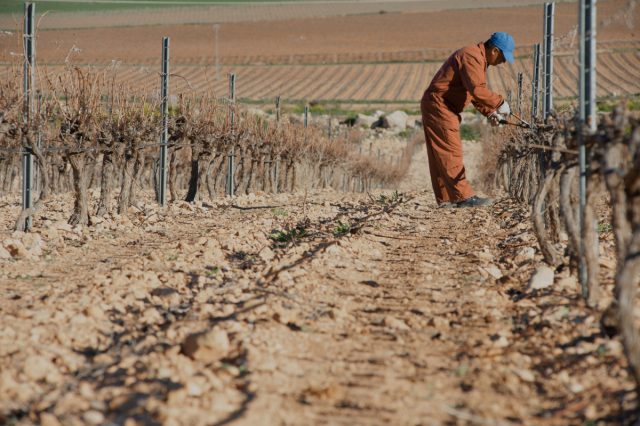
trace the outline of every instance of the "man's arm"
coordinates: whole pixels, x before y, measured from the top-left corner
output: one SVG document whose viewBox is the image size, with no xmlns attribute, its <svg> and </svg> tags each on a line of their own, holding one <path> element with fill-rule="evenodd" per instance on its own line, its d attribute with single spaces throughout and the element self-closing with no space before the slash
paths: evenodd
<svg viewBox="0 0 640 426">
<path fill-rule="evenodd" d="M 463 53 L 460 58 L 460 67 L 462 82 L 467 91 L 472 95 L 472 103 L 477 110 L 482 114 L 486 116 L 495 111 L 503 101 L 503 97 L 493 92 L 487 88 L 486 79 L 486 70 L 484 69 L 483 62 L 478 58 L 468 53 Z"/>
</svg>

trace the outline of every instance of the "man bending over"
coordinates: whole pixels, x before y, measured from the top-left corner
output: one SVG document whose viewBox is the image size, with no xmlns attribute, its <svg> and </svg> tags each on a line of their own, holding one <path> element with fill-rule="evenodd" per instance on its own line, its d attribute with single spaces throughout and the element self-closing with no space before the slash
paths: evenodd
<svg viewBox="0 0 640 426">
<path fill-rule="evenodd" d="M 512 64 L 515 45 L 512 35 L 502 32 L 495 32 L 487 42 L 462 48 L 453 53 L 445 62 L 436 74 L 421 99 L 421 110 L 426 141 L 431 180 L 437 203 L 441 207 L 469 207 L 490 205 L 492 200 L 476 196 L 465 176 L 460 130 L 461 112 L 471 102 L 479 112 L 488 118 L 493 126 L 498 126 L 500 119 L 507 119 L 511 111 L 509 105 L 502 97 L 487 88 L 486 71 L 489 65 L 497 66 L 507 61 Z"/>
</svg>

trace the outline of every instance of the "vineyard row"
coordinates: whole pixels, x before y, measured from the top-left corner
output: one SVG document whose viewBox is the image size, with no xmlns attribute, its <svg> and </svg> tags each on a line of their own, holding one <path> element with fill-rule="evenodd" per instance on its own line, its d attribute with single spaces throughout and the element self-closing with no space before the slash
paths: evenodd
<svg viewBox="0 0 640 426">
<path fill-rule="evenodd" d="M 498 165 L 494 176 L 495 182 L 518 200 L 531 205 L 531 221 L 545 262 L 555 271 L 566 269 L 577 275 L 580 262 L 584 261 L 587 278 L 583 293 L 589 306 L 603 308 L 601 324 L 608 335 L 621 334 L 632 375 L 640 386 L 640 333 L 636 322 L 638 281 L 640 277 L 640 173 L 640 122 L 619 107 L 610 115 L 602 116 L 595 133 L 585 136 L 588 171 L 586 198 L 584 208 L 579 209 L 578 188 L 579 168 L 578 151 L 582 129 L 577 125 L 573 112 L 562 115 L 552 114 L 545 124 L 540 122 L 534 130 L 514 130 L 505 142 L 503 135 L 495 142 L 500 151 Z M 602 200 L 607 200 L 605 223 L 610 223 L 615 242 L 616 262 L 613 291 L 609 293 L 604 274 L 600 269 L 598 212 Z M 612 299 L 612 303 L 607 308 L 603 301 Z"/>
<path fill-rule="evenodd" d="M 23 120 L 21 82 L 17 75 L 2 82 L 0 92 L 0 192 L 11 192 L 20 181 L 21 149 L 26 148 L 34 155 L 38 168 L 39 200 L 33 208 L 25 209 L 16 223 L 18 230 L 29 224 L 25 220 L 43 207 L 50 193 L 73 190 L 76 199 L 71 224 L 88 224 L 92 215 L 105 215 L 116 211 L 125 215 L 139 192 L 145 188 L 158 191 L 158 160 L 161 125 L 158 100 L 147 97 L 144 93 L 125 86 L 116 85 L 103 73 L 89 73 L 76 68 L 63 75 L 48 79 L 42 89 L 46 95 L 26 124 Z M 356 129 L 325 134 L 325 129 L 288 123 L 251 115 L 237 106 L 200 93 L 200 97 L 182 95 L 171 109 L 168 130 L 168 178 L 169 200 L 193 201 L 223 196 L 228 178 L 228 163 L 233 162 L 233 192 L 239 194 L 261 191 L 282 192 L 305 188 L 328 188 L 362 191 L 396 182 L 406 173 L 414 145 L 409 144 L 399 158 L 388 160 L 360 154 L 361 133 Z M 93 186 L 101 188 L 96 211 L 91 211 L 88 189 Z"/>
</svg>

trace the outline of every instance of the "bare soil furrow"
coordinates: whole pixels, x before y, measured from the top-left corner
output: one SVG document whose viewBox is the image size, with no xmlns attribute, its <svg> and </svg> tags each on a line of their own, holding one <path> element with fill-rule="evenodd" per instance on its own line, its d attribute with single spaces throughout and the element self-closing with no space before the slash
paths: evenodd
<svg viewBox="0 0 640 426">
<path fill-rule="evenodd" d="M 613 54 L 609 55 L 611 61 L 615 64 L 616 68 L 626 82 L 630 85 L 635 85 L 640 78 L 640 70 L 637 63 L 630 63 L 624 58 L 628 57 L 632 57 L 634 56 L 629 56 L 623 52 L 619 54 Z"/>
<path fill-rule="evenodd" d="M 636 93 L 640 88 L 637 82 L 637 78 L 632 77 L 630 74 L 631 70 L 626 70 L 622 67 L 619 64 L 614 58 L 618 58 L 623 55 L 616 53 L 618 54 L 604 53 L 601 63 L 602 63 L 602 73 L 607 75 L 607 78 L 611 81 L 615 82 L 615 86 L 620 90 L 616 96 L 622 95 L 624 93 Z"/>
<path fill-rule="evenodd" d="M 573 68 L 573 62 L 569 61 L 564 57 L 559 57 L 554 62 L 554 93 L 560 97 L 569 97 L 574 96 L 577 91 L 578 84 L 576 78 L 577 74 L 577 70 Z"/>
</svg>

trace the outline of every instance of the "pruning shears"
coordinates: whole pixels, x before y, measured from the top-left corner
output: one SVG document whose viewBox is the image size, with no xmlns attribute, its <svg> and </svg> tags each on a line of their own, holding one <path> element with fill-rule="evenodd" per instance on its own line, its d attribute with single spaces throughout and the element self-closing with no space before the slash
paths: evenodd
<svg viewBox="0 0 640 426">
<path fill-rule="evenodd" d="M 507 117 L 507 119 L 503 119 L 499 121 L 500 124 L 511 125 L 519 127 L 528 129 L 532 129 L 533 127 L 531 124 L 524 120 L 519 116 L 515 113 L 511 112 L 509 116 L 513 116 L 517 121 L 518 122 L 510 122 Z"/>
</svg>

